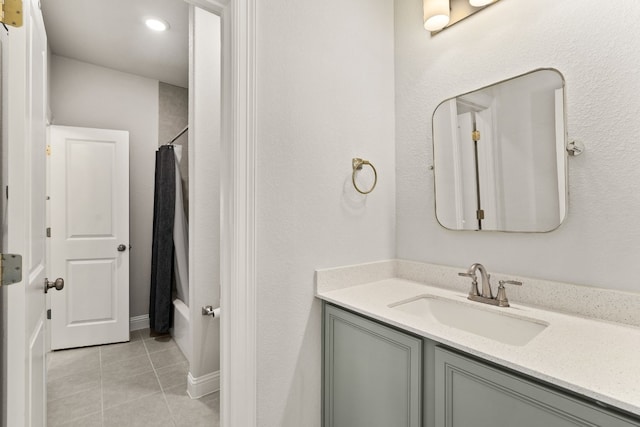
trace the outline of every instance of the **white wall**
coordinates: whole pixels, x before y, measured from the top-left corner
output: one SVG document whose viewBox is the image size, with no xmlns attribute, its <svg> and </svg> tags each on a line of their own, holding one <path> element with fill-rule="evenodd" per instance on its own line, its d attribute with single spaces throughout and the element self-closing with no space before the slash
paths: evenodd
<svg viewBox="0 0 640 427">
<path fill-rule="evenodd" d="M 501 179 L 501 198 L 499 202 L 503 210 L 502 221 L 506 229 L 526 231 L 533 230 L 552 230 L 558 226 L 559 216 L 556 137 L 555 130 L 555 91 L 561 84 L 561 78 L 554 71 L 527 75 L 506 83 L 495 90 L 496 107 L 495 112 L 499 120 L 496 141 L 500 158 L 496 162 L 500 170 L 497 174 Z"/>
<path fill-rule="evenodd" d="M 130 317 L 147 314 L 149 301 L 155 157 L 158 139 L 158 81 L 132 75 L 58 56 L 53 54 L 51 65 L 51 98 L 50 102 L 54 124 L 61 125 L 128 130 L 130 135 L 130 243 L 133 247 L 130 254 Z"/>
<path fill-rule="evenodd" d="M 220 300 L 220 163 L 221 71 L 221 32 L 220 17 L 195 7 L 192 23 L 193 39 L 192 74 L 190 82 L 190 118 L 191 126 L 189 136 L 189 177 L 191 197 L 189 201 L 190 269 L 190 302 L 193 351 L 190 366 L 190 374 L 197 378 L 218 371 L 220 367 L 220 321 L 209 316 L 202 316 L 201 308 L 206 305 L 219 306 Z"/>
<path fill-rule="evenodd" d="M 284 427 L 321 426 L 321 303 L 314 298 L 314 269 L 392 258 L 395 254 L 394 68 L 393 23 L 393 0 L 364 0 L 308 2 L 273 0 L 266 5 L 259 3 L 257 14 L 257 127 L 257 216 L 258 394 L 258 425 Z M 379 182 L 375 190 L 366 197 L 358 195 L 351 185 L 351 160 L 354 156 L 371 160 L 378 170 Z"/>
<path fill-rule="evenodd" d="M 502 1 L 433 37 L 422 28 L 422 1 L 396 1 L 396 61 L 397 254 L 399 258 L 466 267 L 474 262 L 481 262 L 491 271 L 640 292 L 640 281 L 636 280 L 636 267 L 640 254 L 640 192 L 636 188 L 640 180 L 640 147 L 637 130 L 640 86 L 640 40 L 637 36 L 637 18 L 640 14 L 640 2 L 629 0 L 614 2 L 567 0 L 514 0 Z M 558 230 L 545 234 L 454 232 L 440 228 L 434 217 L 433 175 L 426 167 L 432 163 L 431 116 L 438 103 L 443 100 L 540 67 L 555 67 L 565 75 L 567 91 L 568 130 L 570 137 L 584 141 L 587 152 L 580 157 L 569 159 L 569 178 L 570 194 L 568 218 Z"/>
</svg>

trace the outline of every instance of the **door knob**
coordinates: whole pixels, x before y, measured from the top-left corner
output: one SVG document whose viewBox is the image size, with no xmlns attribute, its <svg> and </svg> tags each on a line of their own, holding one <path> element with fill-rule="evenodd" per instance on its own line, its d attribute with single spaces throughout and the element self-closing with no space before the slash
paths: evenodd
<svg viewBox="0 0 640 427">
<path fill-rule="evenodd" d="M 120 244 L 119 246 L 118 244 L 117 250 L 120 252 L 124 252 L 126 249 L 126 245 L 122 244 Z"/>
<path fill-rule="evenodd" d="M 49 281 L 48 278 L 44 278 L 44 292 L 47 293 L 49 289 L 54 288 L 59 291 L 63 289 L 64 287 L 64 279 L 62 278 L 58 278 L 53 282 Z"/>
</svg>

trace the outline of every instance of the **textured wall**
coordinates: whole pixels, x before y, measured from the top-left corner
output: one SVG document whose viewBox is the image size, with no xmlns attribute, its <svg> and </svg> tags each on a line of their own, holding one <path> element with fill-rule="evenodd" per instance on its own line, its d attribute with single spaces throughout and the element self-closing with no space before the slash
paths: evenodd
<svg viewBox="0 0 640 427">
<path fill-rule="evenodd" d="M 192 102 L 192 130 L 189 155 L 191 191 L 189 232 L 190 236 L 189 254 L 190 292 L 189 301 L 193 347 L 190 372 L 195 378 L 220 370 L 220 321 L 209 316 L 202 316 L 201 308 L 207 305 L 220 306 L 220 154 L 221 44 L 221 28 L 220 17 L 195 7 L 192 26 L 193 36 L 192 77 L 190 81 Z"/>
<path fill-rule="evenodd" d="M 51 106 L 54 124 L 59 125 L 127 130 L 130 136 L 130 242 L 133 247 L 130 254 L 130 317 L 148 314 L 150 281 L 155 155 L 158 138 L 158 82 L 153 80 L 53 55 L 51 66 Z"/>
<path fill-rule="evenodd" d="M 158 145 L 164 145 L 175 137 L 188 123 L 188 89 L 161 82 L 159 82 L 159 102 Z M 188 187 L 188 131 L 174 142 L 182 147 L 182 157 L 179 166 L 183 184 L 183 193 L 186 211 L 188 214 L 188 202 L 189 198 Z"/>
<path fill-rule="evenodd" d="M 257 138 L 257 213 L 258 397 L 258 426 L 319 427 L 321 416 L 321 303 L 314 298 L 314 269 L 391 258 L 395 255 L 395 206 L 393 0 L 362 0 L 309 2 L 273 0 L 258 3 L 257 22 L 257 100 L 258 129 Z M 379 181 L 376 190 L 367 197 L 359 196 L 351 185 L 351 160 L 354 156 L 371 160 L 378 169 Z"/>
<path fill-rule="evenodd" d="M 612 2 L 568 0 L 504 0 L 432 38 L 422 27 L 422 2 L 418 0 L 396 1 L 396 75 L 397 257 L 407 259 L 458 266 L 481 262 L 492 271 L 640 292 L 636 269 L 640 254 L 640 192 L 635 188 L 640 181 L 640 147 L 637 128 L 640 105 L 640 53 L 637 19 L 640 14 L 640 2 L 633 0 Z M 441 228 L 434 218 L 433 175 L 426 167 L 432 163 L 431 116 L 438 103 L 448 98 L 541 67 L 553 67 L 563 72 L 566 82 L 569 137 L 581 140 L 586 144 L 586 154 L 569 160 L 569 180 L 570 194 L 568 218 L 558 230 L 545 234 L 454 232 Z"/>
</svg>

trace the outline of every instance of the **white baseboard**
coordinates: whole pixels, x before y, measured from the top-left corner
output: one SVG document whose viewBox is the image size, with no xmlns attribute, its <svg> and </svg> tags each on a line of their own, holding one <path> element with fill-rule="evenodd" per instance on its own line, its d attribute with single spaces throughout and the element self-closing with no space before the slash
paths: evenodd
<svg viewBox="0 0 640 427">
<path fill-rule="evenodd" d="M 134 331 L 149 328 L 149 316 L 150 315 L 146 314 L 144 315 L 136 316 L 130 318 L 130 331 Z"/>
<path fill-rule="evenodd" d="M 220 390 L 220 370 L 212 373 L 195 378 L 192 375 L 190 371 L 188 375 L 188 383 L 187 392 L 192 399 L 196 399 L 206 395 Z"/>
</svg>

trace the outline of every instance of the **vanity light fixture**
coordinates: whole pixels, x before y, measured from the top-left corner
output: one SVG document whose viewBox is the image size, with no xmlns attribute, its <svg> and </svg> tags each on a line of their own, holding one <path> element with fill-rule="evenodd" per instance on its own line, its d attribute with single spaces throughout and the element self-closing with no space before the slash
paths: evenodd
<svg viewBox="0 0 640 427">
<path fill-rule="evenodd" d="M 494 2 L 496 0 L 469 0 L 469 4 L 474 7 L 483 7 L 488 5 Z"/>
<path fill-rule="evenodd" d="M 145 21 L 146 26 L 150 29 L 154 31 L 161 32 L 168 30 L 170 26 L 168 22 L 158 18 L 147 18 Z"/>
<path fill-rule="evenodd" d="M 450 17 L 450 7 L 449 0 L 423 0 L 424 18 L 424 28 L 429 31 L 438 31 L 444 28 L 449 23 Z"/>
<path fill-rule="evenodd" d="M 423 0 L 424 22 L 424 28 L 431 32 L 432 36 L 449 27 L 486 8 L 499 2 L 499 0 Z"/>
</svg>

